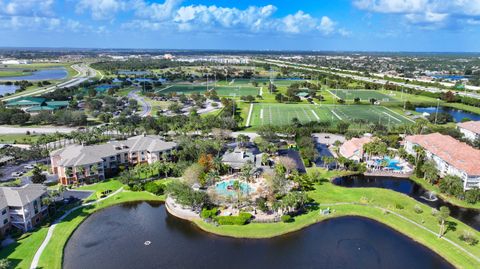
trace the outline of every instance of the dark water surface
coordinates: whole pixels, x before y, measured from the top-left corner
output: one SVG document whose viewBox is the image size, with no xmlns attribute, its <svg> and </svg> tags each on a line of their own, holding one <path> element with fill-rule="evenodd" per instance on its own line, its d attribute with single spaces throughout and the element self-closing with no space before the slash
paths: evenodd
<svg viewBox="0 0 480 269">
<path fill-rule="evenodd" d="M 43 80 L 58 80 L 66 78 L 68 75 L 68 73 L 66 69 L 62 67 L 58 68 L 51 68 L 41 69 L 37 71 L 32 72 L 32 74 L 23 76 L 3 77 L 0 78 L 1 81 L 28 80 L 34 81 Z"/>
<path fill-rule="evenodd" d="M 439 106 L 438 113 L 445 112 L 449 114 L 453 117 L 455 122 L 461 122 L 463 118 L 468 118 L 471 120 L 477 121 L 480 120 L 480 115 L 475 113 L 470 112 L 452 108 Z M 421 113 L 426 112 L 432 115 L 436 113 L 436 107 L 417 107 L 416 106 L 415 111 Z"/>
<path fill-rule="evenodd" d="M 332 268 L 339 269 L 362 268 L 374 269 L 378 268 L 401 269 L 407 268 L 430 269 L 453 268 L 450 264 L 428 249 L 403 235 L 375 221 L 357 217 L 344 217 L 328 220 L 291 234 L 270 239 L 254 240 L 229 238 L 212 235 L 201 231 L 189 222 L 178 219 L 168 214 L 163 205 L 143 202 L 125 204 L 108 208 L 92 215 L 81 224 L 71 237 L 65 249 L 63 267 L 68 269 L 85 268 L 221 268 L 229 269 L 238 268 L 244 269 L 257 268 Z M 146 240 L 152 241 L 148 247 L 143 244 Z"/>
<path fill-rule="evenodd" d="M 340 186 L 349 187 L 372 187 L 388 189 L 405 194 L 413 198 L 422 203 L 438 209 L 442 206 L 447 206 L 451 212 L 451 216 L 461 221 L 475 229 L 480 231 L 480 210 L 465 208 L 453 205 L 439 198 L 435 201 L 429 201 L 424 198 L 425 197 L 429 198 L 429 194 L 422 186 L 407 178 L 381 177 L 371 176 L 355 175 L 335 179 L 333 183 Z"/>
</svg>

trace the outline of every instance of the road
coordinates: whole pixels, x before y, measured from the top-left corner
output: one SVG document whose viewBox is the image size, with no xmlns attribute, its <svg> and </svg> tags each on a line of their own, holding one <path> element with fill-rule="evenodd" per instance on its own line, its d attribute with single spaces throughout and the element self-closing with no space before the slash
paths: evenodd
<svg viewBox="0 0 480 269">
<path fill-rule="evenodd" d="M 71 67 L 79 73 L 67 81 L 56 84 L 52 86 L 45 87 L 39 88 L 35 90 L 3 98 L 2 101 L 7 101 L 15 99 L 19 97 L 31 96 L 38 95 L 45 93 L 51 92 L 58 88 L 65 87 L 70 87 L 75 86 L 87 80 L 96 76 L 96 70 L 95 70 L 84 63 L 79 64 L 75 64 Z"/>
<path fill-rule="evenodd" d="M 139 116 L 144 117 L 149 116 L 151 113 L 152 108 L 150 104 L 144 100 L 144 98 L 139 96 L 138 93 L 140 91 L 139 89 L 135 89 L 128 93 L 128 98 L 135 99 L 142 106 L 142 110 L 139 114 Z"/>
<path fill-rule="evenodd" d="M 24 134 L 28 131 L 32 134 L 42 134 L 63 133 L 69 133 L 78 129 L 75 128 L 65 127 L 50 126 L 38 127 L 18 127 L 8 126 L 2 125 L 4 126 L 0 126 L 0 134 Z"/>
<path fill-rule="evenodd" d="M 258 60 L 254 59 L 253 62 L 272 64 L 281 67 L 288 67 L 302 70 L 318 72 L 331 74 L 333 75 L 337 75 L 341 77 L 346 77 L 361 81 L 373 83 L 384 84 L 388 83 L 402 87 L 407 88 L 426 91 L 434 93 L 443 92 L 448 92 L 449 90 L 439 88 L 430 86 L 431 87 L 422 86 L 420 85 L 410 84 L 377 78 L 366 77 L 358 75 L 342 73 L 343 72 L 333 71 L 330 69 L 320 69 L 306 66 L 301 64 L 285 61 L 274 60 L 270 59 L 264 60 Z M 473 98 L 480 99 L 480 94 L 476 93 L 464 92 L 458 92 L 459 95 Z"/>
</svg>

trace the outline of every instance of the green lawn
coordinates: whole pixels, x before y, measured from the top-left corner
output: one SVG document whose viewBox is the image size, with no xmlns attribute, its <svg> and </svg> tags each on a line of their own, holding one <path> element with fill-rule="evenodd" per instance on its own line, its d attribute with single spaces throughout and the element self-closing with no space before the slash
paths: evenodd
<svg viewBox="0 0 480 269">
<path fill-rule="evenodd" d="M 414 122 L 407 118 L 391 110 L 382 106 L 364 105 L 331 105 L 289 104 L 267 103 L 256 103 L 254 106 L 250 126 L 255 127 L 265 125 L 286 125 L 291 123 L 295 117 L 301 122 L 320 121 L 332 121 L 337 122 L 342 120 L 350 122 L 361 120 L 368 122 L 376 122 L 387 125 L 392 125 L 409 123 Z M 246 119 L 248 113 L 243 115 Z"/>
<path fill-rule="evenodd" d="M 396 100 L 393 96 L 382 93 L 378 91 L 372 90 L 351 90 L 341 89 L 339 90 L 333 89 L 329 91 L 335 95 L 339 98 L 345 100 L 353 100 L 356 98 L 360 98 L 361 101 L 368 101 L 373 98 L 379 101 L 384 102 L 396 101 Z"/>
<path fill-rule="evenodd" d="M 29 268 L 34 255 L 37 249 L 39 248 L 47 233 L 48 227 L 42 227 L 22 236 L 26 237 L 0 250 L 0 259 L 8 258 L 8 259 L 12 264 L 12 268 Z"/>
<path fill-rule="evenodd" d="M 23 134 L 0 134 L 0 143 L 22 144 L 33 144 L 38 141 L 38 139 L 42 136 L 40 135 L 35 135 L 29 134 L 31 135 Z"/>
<path fill-rule="evenodd" d="M 209 85 L 208 89 L 215 89 L 215 90 L 219 96 L 233 97 L 244 96 L 250 95 L 255 96 L 259 94 L 259 88 L 251 86 L 218 86 L 214 87 L 214 85 Z M 207 85 L 194 85 L 178 84 L 173 85 L 168 85 L 161 89 L 157 90 L 157 93 L 167 94 L 173 92 L 180 94 L 205 93 L 207 90 Z"/>
</svg>

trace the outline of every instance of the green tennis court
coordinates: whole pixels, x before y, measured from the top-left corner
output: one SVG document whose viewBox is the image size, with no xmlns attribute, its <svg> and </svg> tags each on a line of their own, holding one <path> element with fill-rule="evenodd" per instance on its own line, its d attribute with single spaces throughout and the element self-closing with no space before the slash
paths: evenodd
<svg viewBox="0 0 480 269">
<path fill-rule="evenodd" d="M 219 86 L 215 87 L 209 85 L 208 88 L 210 90 L 214 89 L 219 96 L 233 97 L 240 96 L 245 96 L 250 95 L 255 96 L 259 94 L 259 88 L 246 86 Z M 207 91 L 207 85 L 195 85 L 177 84 L 175 85 L 170 85 L 156 91 L 158 93 L 166 94 L 174 92 L 178 94 L 186 94 L 199 93 L 203 93 Z"/>
<path fill-rule="evenodd" d="M 361 101 L 368 101 L 373 98 L 379 101 L 387 102 L 392 101 L 396 101 L 396 99 L 392 96 L 387 95 L 374 90 L 349 90 L 341 89 L 339 90 L 330 90 L 331 93 L 344 100 L 353 100 L 356 98 L 360 98 Z"/>
<path fill-rule="evenodd" d="M 413 121 L 401 115 L 382 106 L 364 105 L 344 105 L 340 106 L 328 105 L 287 104 L 280 104 L 259 103 L 254 104 L 252 114 L 249 125 L 253 127 L 265 125 L 286 125 L 291 123 L 294 118 L 297 118 L 300 122 L 304 123 L 312 121 L 332 121 L 336 122 L 340 121 L 355 122 L 363 121 L 370 123 L 390 124 L 394 125 L 414 122 Z"/>
</svg>

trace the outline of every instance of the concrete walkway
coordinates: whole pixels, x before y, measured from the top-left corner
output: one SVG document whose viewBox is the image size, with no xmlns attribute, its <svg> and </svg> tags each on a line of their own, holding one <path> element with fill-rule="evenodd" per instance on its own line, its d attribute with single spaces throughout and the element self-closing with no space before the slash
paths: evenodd
<svg viewBox="0 0 480 269">
<path fill-rule="evenodd" d="M 477 261 L 480 262 L 480 258 L 476 256 L 458 244 L 447 238 L 442 236 L 442 237 L 436 232 L 410 219 L 400 214 L 388 209 L 378 206 L 359 203 L 347 202 L 342 203 L 321 204 L 318 206 L 324 206 L 322 207 L 328 206 L 349 205 L 356 205 L 369 207 L 378 209 L 383 210 L 404 220 L 430 233 L 446 241 L 465 253 L 473 258 Z"/>
<path fill-rule="evenodd" d="M 31 269 L 35 269 L 38 267 L 38 263 L 41 256 L 46 247 L 51 239 L 53 235 L 54 230 L 57 224 L 67 217 L 70 214 L 76 210 L 80 208 L 92 205 L 109 198 L 123 191 L 123 187 L 121 187 L 121 188 L 107 196 L 103 198 L 87 203 L 80 205 L 69 210 L 56 220 L 53 223 L 49 228 L 47 234 L 47 235 L 38 250 L 37 250 L 30 266 Z"/>
<path fill-rule="evenodd" d="M 171 197 L 167 197 L 166 201 L 165 202 L 165 206 L 168 212 L 173 215 L 179 218 L 192 221 L 201 219 L 198 214 L 197 214 L 189 209 L 185 209 L 181 208 L 181 206 L 175 203 L 175 202 Z"/>
</svg>

